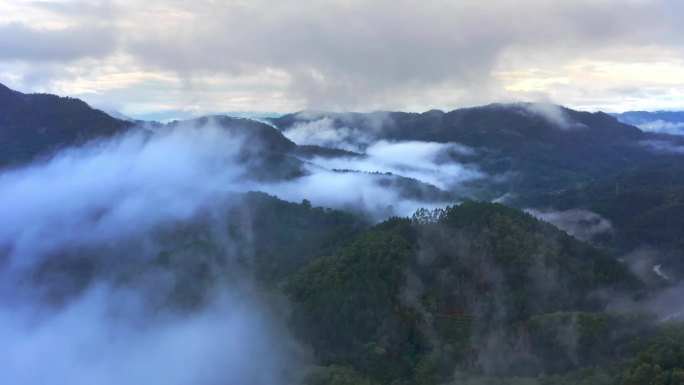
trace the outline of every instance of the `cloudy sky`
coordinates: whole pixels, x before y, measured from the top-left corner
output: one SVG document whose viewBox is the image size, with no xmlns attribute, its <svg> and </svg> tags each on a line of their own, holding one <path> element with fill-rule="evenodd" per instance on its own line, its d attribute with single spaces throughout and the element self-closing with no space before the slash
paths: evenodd
<svg viewBox="0 0 684 385">
<path fill-rule="evenodd" d="M 66 1 L 3 0 L 0 4 L 0 82 L 24 92 L 47 92 L 78 97 L 100 108 L 142 118 L 183 117 L 214 112 L 289 112 L 307 108 L 366 111 L 380 109 L 423 111 L 431 108 L 450 109 L 499 101 L 548 101 L 588 110 L 622 111 L 632 109 L 684 109 L 684 2 L 677 0 L 329 0 L 146 0 L 102 0 Z"/>
</svg>

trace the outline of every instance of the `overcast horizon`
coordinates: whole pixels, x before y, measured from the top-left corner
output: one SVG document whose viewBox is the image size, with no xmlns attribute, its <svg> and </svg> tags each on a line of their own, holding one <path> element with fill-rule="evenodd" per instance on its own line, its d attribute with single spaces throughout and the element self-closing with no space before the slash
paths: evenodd
<svg viewBox="0 0 684 385">
<path fill-rule="evenodd" d="M 398 110 L 420 112 L 432 109 L 448 110 L 497 102 L 551 102 L 582 110 L 616 112 L 631 110 L 684 110 L 684 47 L 682 43 L 684 3 L 673 0 L 639 0 L 517 1 L 422 1 L 324 1 L 311 4 L 297 0 L 285 3 L 272 1 L 149 1 L 142 4 L 133 0 L 51 1 L 12 0 L 0 3 L 0 83 L 23 92 L 45 92 L 80 98 L 97 108 L 137 118 L 163 120 L 215 113 L 270 115 L 309 109 L 348 111 Z"/>
</svg>

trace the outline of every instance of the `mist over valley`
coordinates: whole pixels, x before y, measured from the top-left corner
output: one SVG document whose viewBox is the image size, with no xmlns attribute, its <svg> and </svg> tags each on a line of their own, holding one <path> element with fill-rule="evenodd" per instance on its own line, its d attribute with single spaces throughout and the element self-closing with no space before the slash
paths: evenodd
<svg viewBox="0 0 684 385">
<path fill-rule="evenodd" d="M 0 4 L 0 381 L 12 385 L 92 384 L 249 385 L 680 385 L 684 383 L 684 80 L 682 4 L 673 0 L 481 1 L 339 1 L 253 1 L 9 0 Z"/>
</svg>

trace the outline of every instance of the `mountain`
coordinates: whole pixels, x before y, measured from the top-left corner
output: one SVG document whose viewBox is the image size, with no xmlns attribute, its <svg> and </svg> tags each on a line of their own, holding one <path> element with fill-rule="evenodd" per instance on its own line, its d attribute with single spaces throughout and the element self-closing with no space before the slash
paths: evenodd
<svg viewBox="0 0 684 385">
<path fill-rule="evenodd" d="M 282 135 L 279 131 L 268 125 L 251 119 L 241 118 L 236 118 L 223 115 L 212 115 L 184 121 L 174 121 L 165 126 L 168 128 L 185 127 L 191 126 L 198 127 L 213 125 L 221 128 L 245 140 L 245 147 L 256 148 L 259 152 L 282 153 L 286 153 L 295 151 L 297 145 Z"/>
<path fill-rule="evenodd" d="M 78 145 L 94 139 L 109 137 L 123 132 L 132 127 L 134 123 L 114 118 L 99 110 L 92 108 L 82 101 L 78 99 L 45 94 L 26 94 L 14 91 L 0 84 L 0 138 L 0 167 L 17 165 L 31 161 L 39 157 L 46 156 L 66 147 Z"/>
<path fill-rule="evenodd" d="M 303 203 L 294 204 L 258 192 L 240 196 L 240 204 L 154 233 L 154 243 L 160 251 L 123 242 L 100 248 L 66 250 L 37 266 L 30 276 L 32 285 L 51 306 L 62 306 L 102 279 L 132 288 L 145 284 L 153 272 L 170 278 L 170 287 L 153 287 L 146 304 L 152 309 L 191 312 L 204 306 L 214 289 L 253 270 L 257 281 L 250 286 L 250 296 L 265 290 L 277 309 L 285 298 L 290 308 L 282 317 L 301 342 L 312 348 L 313 359 L 320 366 L 307 381 L 312 384 L 326 377 L 350 376 L 349 385 L 369 381 L 379 384 L 404 383 L 434 384 L 452 377 L 456 371 L 494 375 L 504 379 L 510 376 L 564 375 L 587 365 L 614 365 L 619 355 L 635 356 L 634 340 L 659 336 L 648 316 L 628 312 L 616 313 L 603 311 L 610 298 L 601 293 L 637 298 L 644 292 L 641 284 L 625 265 L 610 256 L 523 212 L 497 204 L 471 201 L 442 210 L 418 212 L 413 218 L 392 218 L 373 226 L 356 216 Z M 226 215 L 233 223 L 218 233 L 211 217 Z"/>
<path fill-rule="evenodd" d="M 243 160 L 251 179 L 269 182 L 297 179 L 311 174 L 320 158 L 368 160 L 368 154 L 312 144 L 296 144 L 285 136 L 299 125 L 325 122 L 317 130 L 352 130 L 369 143 L 376 141 L 423 141 L 459 144 L 473 150 L 469 153 L 449 153 L 450 161 L 474 167 L 494 177 L 464 183 L 465 191 L 449 191 L 401 173 L 371 172 L 352 169 L 328 170 L 337 173 L 359 173 L 372 180 L 378 186 L 396 191 L 399 197 L 413 201 L 447 203 L 461 200 L 467 196 L 486 200 L 504 196 L 507 203 L 518 208 L 537 207 L 561 210 L 580 208 L 599 213 L 612 222 L 617 230 L 611 244 L 622 251 L 643 244 L 678 250 L 682 233 L 669 214 L 680 211 L 684 185 L 677 171 L 684 155 L 684 138 L 660 133 L 644 132 L 607 114 L 582 112 L 548 104 L 519 103 L 515 104 L 496 104 L 447 112 L 433 110 L 422 113 L 388 112 L 358 113 L 336 113 L 320 111 L 305 111 L 262 121 L 218 115 L 168 123 L 148 123 L 158 130 L 214 125 L 244 139 Z M 44 94 L 24 94 L 0 85 L 0 167 L 17 166 L 35 159 L 48 156 L 63 148 L 122 133 L 134 127 L 134 123 L 114 118 L 76 99 Z M 648 113 L 632 112 L 619 115 L 624 119 L 663 118 L 674 122 L 681 113 L 669 112 Z"/>
<path fill-rule="evenodd" d="M 518 202 L 519 207 L 541 207 L 560 211 L 582 209 L 599 214 L 611 223 L 611 238 L 604 246 L 611 247 L 622 253 L 628 253 L 636 248 L 647 247 L 657 250 L 656 256 L 652 261 L 653 265 L 660 264 L 673 274 L 681 277 L 684 272 L 684 220 L 684 172 L 681 166 L 684 161 L 684 153 L 677 156 L 668 156 L 641 164 L 628 170 L 575 187 L 561 191 L 532 195 Z"/>
<path fill-rule="evenodd" d="M 288 139 L 279 130 L 268 124 L 252 119 L 231 117 L 223 115 L 207 116 L 184 121 L 175 121 L 165 124 L 154 122 L 133 122 L 117 119 L 91 107 L 77 99 L 44 94 L 23 94 L 1 86 L 0 91 L 0 130 L 3 140 L 0 144 L 0 168 L 18 166 L 42 158 L 47 158 L 64 148 L 79 146 L 93 140 L 104 139 L 141 127 L 145 129 L 146 136 L 176 129 L 182 130 L 210 126 L 224 130 L 234 137 L 241 139 L 240 162 L 246 169 L 246 177 L 254 181 L 272 183 L 292 180 L 310 175 L 312 168 L 325 170 L 315 162 L 320 158 L 349 158 L 364 159 L 366 155 L 342 150 L 310 145 L 299 146 Z M 410 177 L 383 172 L 364 172 L 356 170 L 326 170 L 334 173 L 357 173 L 379 188 L 391 189 L 404 199 L 431 202 L 449 203 L 460 199 L 458 195 Z"/>
<path fill-rule="evenodd" d="M 298 124 L 328 119 L 333 129 L 353 128 L 371 140 L 404 141 L 424 141 L 465 145 L 475 150 L 474 156 L 451 155 L 453 161 L 471 164 L 492 175 L 507 175 L 505 182 L 478 188 L 483 198 L 491 199 L 504 194 L 524 195 L 566 189 L 631 168 L 654 156 L 639 143 L 653 139 L 635 127 L 624 124 L 608 114 L 580 112 L 554 105 L 519 103 L 515 104 L 495 104 L 446 112 L 435 110 L 419 113 L 388 112 L 360 113 L 336 113 L 308 111 L 267 119 L 278 129 L 258 121 L 224 116 L 211 116 L 165 125 L 157 124 L 158 127 L 195 126 L 211 123 L 245 137 L 249 148 L 260 147 L 260 159 L 254 167 L 255 172 L 267 179 L 290 178 L 306 174 L 302 162 L 315 156 L 332 157 L 353 157 L 357 154 L 340 149 L 332 149 L 307 143 L 299 146 L 282 135 Z M 0 131 L 4 137 L 0 154 L 0 167 L 20 164 L 49 155 L 62 148 L 82 144 L 93 139 L 110 137 L 134 127 L 134 123 L 114 118 L 76 99 L 44 94 L 23 94 L 0 86 Z"/>
<path fill-rule="evenodd" d="M 637 128 L 620 122 L 615 118 L 603 113 L 592 113 L 576 111 L 559 106 L 529 103 L 513 104 L 496 104 L 480 107 L 461 109 L 448 112 L 433 110 L 424 113 L 376 112 L 367 114 L 357 113 L 335 113 L 306 111 L 269 120 L 285 132 L 303 123 L 309 123 L 328 119 L 333 129 L 356 128 L 375 140 L 406 141 L 454 142 L 474 148 L 477 152 L 477 164 L 488 173 L 505 173 L 516 174 L 515 178 L 510 179 L 507 189 L 519 193 L 537 192 L 567 188 L 581 182 L 611 174 L 631 167 L 653 156 L 638 144 L 649 137 Z"/>
<path fill-rule="evenodd" d="M 596 312 L 604 308 L 603 299 L 592 294 L 599 290 L 613 290 L 636 294 L 640 284 L 626 267 L 611 257 L 526 214 L 497 204 L 468 202 L 434 213 L 425 212 L 411 220 L 395 218 L 377 225 L 351 243 L 328 256 L 314 261 L 287 279 L 284 287 L 295 305 L 291 321 L 299 336 L 312 345 L 321 364 L 345 364 L 383 383 L 419 377 L 429 361 L 438 376 L 450 374 L 458 368 L 501 374 L 515 373 L 529 375 L 552 372 L 557 359 L 568 365 L 568 360 L 540 355 L 531 346 L 517 347 L 515 342 L 526 324 L 546 315 L 570 311 Z M 501 360 L 494 365 L 485 361 L 493 353 Z M 590 341 L 587 350 L 596 349 L 600 341 Z"/>
</svg>

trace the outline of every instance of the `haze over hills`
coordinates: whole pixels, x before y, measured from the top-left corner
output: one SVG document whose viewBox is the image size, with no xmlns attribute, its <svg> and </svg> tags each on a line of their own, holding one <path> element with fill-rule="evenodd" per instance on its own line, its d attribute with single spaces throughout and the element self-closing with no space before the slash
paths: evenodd
<svg viewBox="0 0 684 385">
<path fill-rule="evenodd" d="M 653 112 L 641 111 L 628 111 L 617 114 L 611 114 L 620 120 L 628 124 L 634 125 L 646 131 L 657 132 L 676 135 L 684 135 L 684 111 L 657 111 Z"/>
<path fill-rule="evenodd" d="M 216 115 L 170 123 L 130 122 L 113 118 L 74 98 L 19 93 L 0 86 L 0 283 L 0 334 L 6 339 L 0 351 L 2 373 L 17 383 L 44 383 L 54 378 L 71 383 L 140 383 L 152 379 L 171 384 L 510 384 L 677 384 L 684 381 L 684 301 L 684 222 L 684 143 L 679 137 L 640 130 L 609 115 L 538 103 L 495 104 L 451 111 L 347 113 L 304 111 L 262 121 Z M 48 365 L 34 358 L 37 351 L 61 359 Z"/>
<path fill-rule="evenodd" d="M 521 103 L 508 105 L 497 104 L 448 112 L 431 111 L 421 114 L 398 113 L 346 114 L 301 113 L 270 120 L 289 137 L 317 144 L 329 144 L 326 138 L 342 139 L 346 146 L 363 147 L 365 143 L 379 140 L 404 141 L 455 142 L 469 147 L 477 152 L 477 164 L 489 173 L 514 173 L 518 170 L 526 171 L 517 178 L 511 178 L 509 182 L 518 185 L 510 190 L 562 189 L 577 183 L 626 169 L 652 156 L 641 144 L 648 136 L 636 128 L 619 122 L 606 114 L 580 112 L 554 105 Z"/>
<path fill-rule="evenodd" d="M 600 214 L 629 233 L 623 240 L 633 248 L 639 244 L 674 245 L 679 238 L 678 226 L 669 226 L 669 210 L 678 210 L 676 195 L 684 183 L 678 172 L 684 152 L 684 143 L 680 138 L 641 130 L 606 114 L 581 112 L 554 105 L 534 103 L 496 104 L 447 112 L 433 110 L 422 113 L 387 112 L 359 113 L 336 113 L 320 111 L 304 111 L 264 120 L 214 116 L 163 124 L 151 122 L 135 124 L 110 117 L 78 100 L 42 94 L 26 95 L 3 87 L 3 143 L 11 149 L 2 153 L 5 165 L 19 166 L 31 160 L 48 157 L 60 149 L 98 139 L 105 140 L 127 132 L 142 131 L 143 136 L 209 126 L 218 128 L 228 136 L 239 138 L 241 148 L 237 161 L 247 178 L 269 186 L 252 186 L 293 200 L 310 199 L 315 203 L 350 209 L 360 201 L 376 220 L 392 214 L 408 215 L 421 205 L 433 207 L 465 199 L 497 199 L 515 207 L 554 210 L 586 209 Z M 336 198 L 334 191 L 317 194 L 315 188 L 307 195 L 300 188 L 301 182 L 316 185 L 326 179 L 362 180 L 367 188 L 347 199 Z M 404 204 L 398 206 L 384 202 L 383 193 L 398 197 Z M 643 231 L 640 218 L 648 218 L 650 228 L 666 226 L 667 230 Z"/>
<path fill-rule="evenodd" d="M 363 152 L 369 145 L 378 141 L 409 141 L 439 143 L 457 143 L 468 148 L 459 153 L 451 151 L 448 157 L 470 163 L 476 163 L 484 171 L 490 173 L 514 173 L 518 169 L 525 169 L 525 175 L 513 180 L 521 190 L 533 190 L 541 188 L 561 189 L 583 181 L 626 169 L 655 156 L 642 144 L 656 138 L 605 114 L 580 112 L 554 105 L 522 103 L 506 105 L 497 104 L 448 112 L 434 110 L 423 113 L 377 112 L 368 114 L 352 113 L 333 113 L 306 111 L 265 120 L 300 145 L 326 147 Z M 89 139 L 109 137 L 131 127 L 132 123 L 112 118 L 78 101 L 46 95 L 24 95 L 5 88 L 4 94 L 8 101 L 3 129 L 9 131 L 7 145 L 12 144 L 12 151 L 5 152 L 6 162 L 24 162 L 49 151 L 50 147 L 71 145 L 82 143 Z M 269 151 L 282 153 L 294 150 L 294 144 L 265 124 L 258 121 L 218 116 L 202 118 L 184 122 L 191 125 L 204 125 L 209 119 L 224 127 L 239 127 L 262 142 Z M 30 107 L 42 112 L 40 104 L 19 101 L 51 100 L 50 115 L 32 113 Z M 67 130 L 60 127 L 49 128 L 53 121 L 72 122 Z M 318 152 L 329 151 L 312 147 L 300 147 L 298 151 Z M 21 120 L 28 114 L 31 120 Z M 39 135 L 53 135 L 41 139 Z M 98 129 L 88 128 L 88 123 Z M 476 152 L 477 162 L 472 161 Z"/>
</svg>

